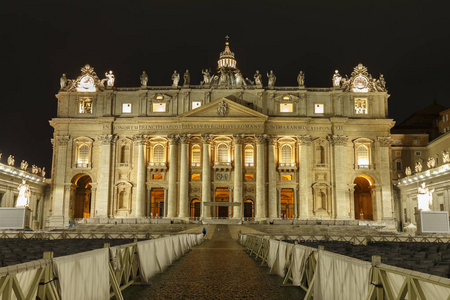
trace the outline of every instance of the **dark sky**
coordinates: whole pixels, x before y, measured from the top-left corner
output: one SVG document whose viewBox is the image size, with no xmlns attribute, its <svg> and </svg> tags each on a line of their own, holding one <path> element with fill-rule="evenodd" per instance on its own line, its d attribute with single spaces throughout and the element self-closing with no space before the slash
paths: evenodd
<svg viewBox="0 0 450 300">
<path fill-rule="evenodd" d="M 279 86 L 295 86 L 298 72 L 302 70 L 306 75 L 306 87 L 330 87 L 334 70 L 338 69 L 342 75 L 349 74 L 358 63 L 363 63 L 375 78 L 384 73 L 389 93 L 389 116 L 398 122 L 403 120 L 417 110 L 430 104 L 436 99 L 438 103 L 450 108 L 450 98 L 445 94 L 450 82 L 450 21 L 446 1 L 245 1 L 69 1 L 35 1 L 9 1 L 0 8 L 1 57 L 3 64 L 1 84 L 1 110 L 0 151 L 3 155 L 1 160 L 4 164 L 9 153 L 15 155 L 16 165 L 23 159 L 49 170 L 51 166 L 51 148 L 52 129 L 47 121 L 56 116 L 56 94 L 59 89 L 59 79 L 62 73 L 73 79 L 80 75 L 80 68 L 89 63 L 101 78 L 106 71 L 113 69 L 118 87 L 138 87 L 140 75 L 144 69 L 149 75 L 149 85 L 171 85 L 170 77 L 174 69 L 183 72 L 188 68 L 192 75 L 191 83 L 198 84 L 201 79 L 201 68 L 215 69 L 219 53 L 224 47 L 224 35 L 230 35 L 230 48 L 235 54 L 239 68 L 246 77 L 252 77 L 256 68 L 265 73 L 273 68 Z"/>
</svg>

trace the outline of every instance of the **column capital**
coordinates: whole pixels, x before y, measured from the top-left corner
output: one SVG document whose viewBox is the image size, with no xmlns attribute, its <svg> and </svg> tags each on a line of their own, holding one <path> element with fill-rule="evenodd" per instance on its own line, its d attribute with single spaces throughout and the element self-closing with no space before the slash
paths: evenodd
<svg viewBox="0 0 450 300">
<path fill-rule="evenodd" d="M 276 145 L 278 137 L 275 135 L 267 135 L 267 137 L 266 138 L 269 145 Z"/>
<path fill-rule="evenodd" d="M 267 136 L 265 135 L 267 134 L 259 134 L 255 135 L 255 137 L 258 145 L 259 144 L 264 144 Z"/>
<path fill-rule="evenodd" d="M 56 140 L 59 146 L 67 146 L 70 139 L 70 136 L 56 136 Z"/>
<path fill-rule="evenodd" d="M 298 141 L 299 145 L 311 145 L 312 141 L 312 136 L 310 135 L 299 135 L 301 136 L 297 136 Z"/>
<path fill-rule="evenodd" d="M 169 141 L 170 145 L 176 145 L 178 140 L 179 136 L 174 134 L 171 134 L 167 136 L 167 137 Z"/>
<path fill-rule="evenodd" d="M 242 144 L 242 140 L 244 136 L 243 134 L 233 134 L 234 143 L 237 144 Z"/>
<path fill-rule="evenodd" d="M 180 142 L 183 144 L 187 144 L 189 142 L 190 136 L 189 134 L 180 134 L 179 137 Z"/>
<path fill-rule="evenodd" d="M 98 140 L 101 145 L 111 145 L 111 144 L 116 142 L 118 138 L 118 136 L 113 134 L 106 134 L 104 135 L 100 135 L 98 136 Z"/>
<path fill-rule="evenodd" d="M 348 136 L 342 135 L 330 135 L 326 137 L 331 144 L 338 146 L 346 146 L 348 140 Z"/>
<path fill-rule="evenodd" d="M 212 138 L 212 134 L 203 134 L 201 135 L 202 141 L 205 144 L 207 144 L 211 143 Z"/>
<path fill-rule="evenodd" d="M 391 143 L 392 142 L 391 137 L 377 137 L 378 141 L 380 144 L 380 146 L 384 147 L 388 147 Z"/>
<path fill-rule="evenodd" d="M 134 135 L 133 138 L 134 143 L 138 144 L 139 145 L 144 145 L 147 137 L 147 135 Z"/>
</svg>

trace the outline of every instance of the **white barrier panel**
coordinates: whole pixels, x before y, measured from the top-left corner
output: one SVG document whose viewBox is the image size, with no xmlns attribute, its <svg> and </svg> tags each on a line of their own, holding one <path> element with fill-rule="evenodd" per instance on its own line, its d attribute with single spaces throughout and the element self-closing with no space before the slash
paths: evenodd
<svg viewBox="0 0 450 300">
<path fill-rule="evenodd" d="M 164 241 L 168 238 L 163 238 L 159 239 L 156 239 L 155 242 L 156 255 L 161 271 L 164 271 L 170 264 L 170 260 L 169 258 L 168 251 L 166 248 L 166 241 Z"/>
<path fill-rule="evenodd" d="M 99 300 L 105 299 L 106 300 L 110 299 L 109 288 L 110 290 L 109 275 L 109 259 L 108 248 L 104 248 L 83 253 L 55 258 L 53 260 L 55 276 L 58 278 L 58 286 L 61 299 L 68 300 L 74 299 Z"/>
<path fill-rule="evenodd" d="M 289 243 L 279 241 L 278 252 L 275 259 L 275 260 L 271 269 L 271 272 L 277 274 L 282 277 L 284 277 L 286 273 L 286 269 L 290 251 L 291 251 L 294 245 Z"/>
<path fill-rule="evenodd" d="M 172 239 L 174 252 L 175 252 L 176 259 L 180 258 L 181 257 L 183 253 L 182 254 L 182 249 L 180 240 L 177 236 L 173 236 Z"/>
<path fill-rule="evenodd" d="M 20 287 L 25 297 L 28 295 L 31 286 L 38 270 L 36 269 L 32 269 L 34 270 L 23 271 L 25 272 L 20 272 L 15 274 Z M 17 298 L 13 292 L 10 299 L 3 299 L 2 295 L 0 293 L 0 300 L 16 300 Z M 37 293 L 37 287 L 36 289 L 29 299 L 36 299 Z M 4 267 L 5 270 L 8 267 Z M 6 276 L 6 273 L 3 275 Z"/>
<path fill-rule="evenodd" d="M 314 300 L 337 300 L 366 299 L 369 291 L 371 268 L 371 263 L 362 261 L 325 251 L 319 250 L 318 259 L 318 263 L 316 271 L 314 287 Z"/>
<path fill-rule="evenodd" d="M 269 268 L 272 268 L 275 262 L 277 256 L 279 244 L 280 242 L 276 240 L 270 239 L 269 244 L 269 252 L 267 258 L 267 264 Z"/>
<path fill-rule="evenodd" d="M 144 282 L 148 282 L 151 277 L 157 273 L 161 271 L 161 270 L 157 261 L 156 251 L 155 240 L 150 240 L 137 243 L 137 247 L 140 264 L 142 279 Z"/>
<path fill-rule="evenodd" d="M 293 250 L 292 259 L 292 264 L 291 268 L 292 272 L 292 284 L 296 286 L 300 286 L 303 278 L 302 277 L 304 273 L 306 266 L 306 262 L 308 258 L 314 250 L 313 248 L 308 247 L 299 245 L 295 245 Z"/>
</svg>

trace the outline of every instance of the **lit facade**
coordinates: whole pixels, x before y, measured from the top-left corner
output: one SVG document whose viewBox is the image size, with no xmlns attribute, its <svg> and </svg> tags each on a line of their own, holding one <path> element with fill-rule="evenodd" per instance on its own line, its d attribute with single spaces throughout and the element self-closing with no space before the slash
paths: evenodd
<svg viewBox="0 0 450 300">
<path fill-rule="evenodd" d="M 97 220 L 101 222 L 132 221 L 142 222 L 154 218 L 184 222 L 201 219 L 205 222 L 218 218 L 234 222 L 249 220 L 281 222 L 285 220 L 357 220 L 393 222 L 392 187 L 390 173 L 390 130 L 394 122 L 388 118 L 387 94 L 383 77 L 376 81 L 361 64 L 356 67 L 348 80 L 333 78 L 332 87 L 308 88 L 299 82 L 297 87 L 277 87 L 274 75 L 266 88 L 255 75 L 255 83 L 243 79 L 227 42 L 225 51 L 221 53 L 216 74 L 205 76 L 201 85 L 193 85 L 184 76 L 184 85 L 178 86 L 179 74 L 172 75 L 173 85 L 165 87 L 146 86 L 148 78 L 141 77 L 141 86 L 133 88 L 115 87 L 111 71 L 107 79 L 100 80 L 90 66 L 85 66 L 77 80 L 62 79 L 61 89 L 56 96 L 58 100 L 57 117 L 49 122 L 54 127 L 51 214 L 47 220 L 47 228 L 61 227 L 75 219 Z"/>
</svg>

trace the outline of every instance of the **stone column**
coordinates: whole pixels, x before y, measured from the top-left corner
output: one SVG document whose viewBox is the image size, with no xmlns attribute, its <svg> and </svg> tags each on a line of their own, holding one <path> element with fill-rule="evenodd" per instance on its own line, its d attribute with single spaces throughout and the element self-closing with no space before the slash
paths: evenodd
<svg viewBox="0 0 450 300">
<path fill-rule="evenodd" d="M 309 135 L 302 136 L 298 136 L 299 158 L 299 185 L 298 200 L 297 200 L 299 208 L 299 218 L 306 219 L 310 218 L 310 212 L 312 211 L 311 186 L 311 158 L 312 160 L 311 149 L 312 137 Z"/>
<path fill-rule="evenodd" d="M 234 148 L 235 152 L 234 159 L 234 203 L 239 203 L 239 206 L 233 206 L 233 218 L 238 219 L 242 219 L 242 213 L 243 191 L 243 181 L 242 158 L 242 142 L 243 134 L 233 134 L 235 146 Z"/>
<path fill-rule="evenodd" d="M 146 189 L 145 184 L 146 178 L 145 151 L 144 149 L 146 141 L 147 135 L 135 135 L 133 138 L 135 146 L 137 147 L 138 156 L 137 159 L 137 173 L 136 196 L 136 203 L 135 201 L 136 206 L 135 217 L 145 217 L 145 191 Z"/>
<path fill-rule="evenodd" d="M 265 202 L 265 168 L 264 149 L 266 136 L 262 134 L 258 134 L 256 137 L 257 143 L 256 148 L 257 152 L 256 167 L 256 206 L 255 219 L 257 220 L 266 219 Z"/>
<path fill-rule="evenodd" d="M 298 217 L 298 210 L 297 201 L 298 197 L 297 195 L 298 193 L 297 188 L 294 188 L 293 191 L 294 197 L 293 195 L 294 202 L 293 219 L 299 218 Z"/>
<path fill-rule="evenodd" d="M 210 210 L 210 206 L 204 206 L 205 202 L 210 202 L 211 198 L 211 178 L 210 172 L 211 174 L 210 157 L 210 144 L 212 136 L 211 134 L 203 134 L 202 137 L 203 143 L 202 166 L 202 201 L 201 218 L 211 218 Z"/>
<path fill-rule="evenodd" d="M 189 184 L 189 169 L 188 162 L 189 164 L 188 153 L 188 149 L 189 135 L 185 134 L 180 134 L 181 150 L 180 173 L 180 182 L 179 217 L 182 218 L 188 218 Z"/>
<path fill-rule="evenodd" d="M 73 163 L 67 153 L 68 144 L 69 140 L 69 136 L 57 136 L 53 142 L 54 160 L 52 176 L 53 184 L 53 195 L 52 200 L 51 215 L 48 219 L 47 226 L 53 228 L 62 228 L 65 222 L 68 222 L 68 219 L 64 220 L 64 204 L 69 205 L 69 199 L 65 199 L 65 191 L 66 169 L 67 164 Z"/>
<path fill-rule="evenodd" d="M 98 136 L 98 141 L 100 145 L 100 157 L 99 168 L 97 197 L 95 209 L 96 211 L 96 217 L 101 218 L 108 218 L 108 209 L 111 198 L 110 190 L 112 174 L 111 173 L 111 145 L 117 140 L 117 136 L 110 134 L 106 134 Z"/>
<path fill-rule="evenodd" d="M 372 205 L 373 219 L 378 221 L 382 219 L 382 195 L 381 190 L 382 192 L 382 186 L 379 184 L 374 184 L 371 190 L 372 201 Z"/>
<path fill-rule="evenodd" d="M 215 196 L 216 198 L 216 187 L 213 187 L 212 191 L 213 190 L 212 202 L 215 203 L 216 201 Z M 213 206 L 212 209 L 213 210 L 212 215 L 213 218 L 217 217 L 216 214 L 217 206 Z"/>
<path fill-rule="evenodd" d="M 267 163 L 268 171 L 268 201 L 269 207 L 268 211 L 269 219 L 272 220 L 280 216 L 277 210 L 277 192 L 276 188 L 277 182 L 276 164 L 277 164 L 276 154 L 277 136 L 267 136 L 268 146 L 268 165 Z"/>
<path fill-rule="evenodd" d="M 169 174 L 167 210 L 167 218 L 174 218 L 176 215 L 176 209 L 177 187 L 178 163 L 177 151 L 177 147 L 178 135 L 169 135 L 168 137 L 170 144 L 169 150 L 170 154 L 169 167 Z"/>
<path fill-rule="evenodd" d="M 381 199 L 382 207 L 377 208 L 380 212 L 382 219 L 387 220 L 385 219 L 392 220 L 393 218 L 393 212 L 394 214 L 392 199 L 393 201 L 393 196 L 391 193 L 391 189 L 392 185 L 390 178 L 390 153 L 391 137 L 378 137 L 378 141 L 380 145 L 377 150 L 380 151 L 380 159 L 381 157 L 380 166 L 380 181 L 382 188 L 381 195 Z"/>
<path fill-rule="evenodd" d="M 328 137 L 333 147 L 333 156 L 334 168 L 332 168 L 334 175 L 333 190 L 334 188 L 334 197 L 336 212 L 336 218 L 341 219 L 348 219 L 350 211 L 350 202 L 347 196 L 346 189 L 347 184 L 346 179 L 346 160 L 345 162 L 346 154 L 346 146 L 348 137 L 343 135 L 333 135 Z"/>
<path fill-rule="evenodd" d="M 164 188 L 164 207 L 163 216 L 159 216 L 162 217 L 160 218 L 167 217 L 167 213 L 168 199 L 168 188 Z"/>
<path fill-rule="evenodd" d="M 350 217 L 351 219 L 355 218 L 355 216 L 354 193 L 356 184 L 352 183 L 347 185 L 348 186 L 350 206 Z"/>
<path fill-rule="evenodd" d="M 281 213 L 281 188 L 276 188 L 277 194 L 277 208 L 278 218 L 282 218 Z"/>
<path fill-rule="evenodd" d="M 228 187 L 229 191 L 229 201 L 228 205 L 229 203 L 228 210 L 228 218 L 231 218 L 232 216 L 232 207 L 234 207 L 230 204 L 232 204 L 232 197 L 233 189 L 232 187 Z"/>
</svg>

